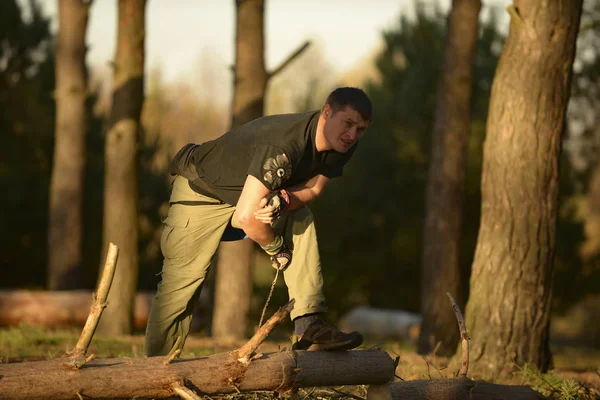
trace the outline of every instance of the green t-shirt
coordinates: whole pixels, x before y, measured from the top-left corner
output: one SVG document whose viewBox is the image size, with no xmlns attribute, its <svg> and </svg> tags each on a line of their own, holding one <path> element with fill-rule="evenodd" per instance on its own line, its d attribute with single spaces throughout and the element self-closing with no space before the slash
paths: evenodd
<svg viewBox="0 0 600 400">
<path fill-rule="evenodd" d="M 356 145 L 343 154 L 332 150 L 319 152 L 315 148 L 316 129 L 320 111 L 311 111 L 306 113 L 265 116 L 233 129 L 217 139 L 198 145 L 189 146 L 189 153 L 185 157 L 185 162 L 193 164 L 197 174 L 218 198 L 228 204 L 235 205 L 239 199 L 247 175 L 252 175 L 262 182 L 270 191 L 286 188 L 304 182 L 317 175 L 321 174 L 329 178 L 334 178 L 342 175 L 344 166 L 354 152 Z"/>
</svg>

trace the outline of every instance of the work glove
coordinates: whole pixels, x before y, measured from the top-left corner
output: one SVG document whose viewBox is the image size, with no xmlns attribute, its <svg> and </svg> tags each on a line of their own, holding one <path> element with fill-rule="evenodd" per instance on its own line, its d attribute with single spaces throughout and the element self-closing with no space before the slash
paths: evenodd
<svg viewBox="0 0 600 400">
<path fill-rule="evenodd" d="M 289 210 L 291 202 L 289 194 L 285 189 L 278 190 L 280 191 L 271 192 L 261 200 L 259 205 L 261 208 L 254 213 L 256 219 L 261 222 L 272 225 L 281 215 L 285 211 Z"/>
<path fill-rule="evenodd" d="M 273 241 L 273 242 L 265 246 L 261 246 L 265 252 L 269 255 L 272 263 L 273 268 L 280 270 L 284 270 L 290 264 L 292 256 L 292 252 L 290 248 L 286 245 L 281 235 L 277 235 Z"/>
<path fill-rule="evenodd" d="M 284 244 L 281 249 L 280 252 L 270 257 L 272 263 L 272 267 L 279 270 L 284 270 L 288 267 L 291 262 L 292 256 L 292 251 Z"/>
</svg>

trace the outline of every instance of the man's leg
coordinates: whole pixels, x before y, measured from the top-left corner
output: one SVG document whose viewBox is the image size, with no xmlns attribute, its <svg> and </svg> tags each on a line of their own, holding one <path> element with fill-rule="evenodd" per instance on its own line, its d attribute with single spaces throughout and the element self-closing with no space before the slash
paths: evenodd
<svg viewBox="0 0 600 400">
<path fill-rule="evenodd" d="M 170 201 L 171 205 L 161 238 L 161 248 L 164 258 L 161 279 L 152 305 L 146 330 L 145 347 L 145 354 L 149 356 L 166 355 L 173 347 L 178 337 L 182 337 L 178 348 L 182 349 L 190 327 L 194 304 L 198 297 L 212 258 L 218 246 L 224 231 L 234 211 L 234 207 L 226 204 L 219 204 L 214 200 L 196 193 L 189 188 L 186 178 L 178 177 L 175 181 Z M 194 205 L 172 204 L 181 201 L 185 202 L 194 201 L 214 202 L 214 204 Z"/>
<path fill-rule="evenodd" d="M 327 309 L 325 298 L 323 294 L 323 282 L 317 238 L 312 212 L 306 206 L 282 215 L 281 219 L 275 224 L 275 230 L 282 234 L 287 244 L 293 246 L 293 254 L 291 262 L 284 272 L 284 278 L 288 289 L 289 297 L 295 299 L 295 305 L 290 315 L 292 319 L 308 314 L 325 313 Z"/>
<path fill-rule="evenodd" d="M 275 225 L 275 229 L 283 235 L 287 243 L 293 245 L 293 254 L 291 262 L 284 272 L 285 281 L 288 288 L 289 298 L 295 298 L 295 304 L 290 316 L 294 320 L 296 336 L 302 338 L 295 346 L 299 349 L 306 349 L 313 344 L 318 345 L 321 349 L 346 350 L 359 346 L 362 342 L 362 337 L 358 332 L 344 333 L 323 323 L 319 316 L 327 311 L 325 299 L 323 292 L 323 282 L 317 238 L 312 212 L 306 206 L 285 214 Z"/>
</svg>

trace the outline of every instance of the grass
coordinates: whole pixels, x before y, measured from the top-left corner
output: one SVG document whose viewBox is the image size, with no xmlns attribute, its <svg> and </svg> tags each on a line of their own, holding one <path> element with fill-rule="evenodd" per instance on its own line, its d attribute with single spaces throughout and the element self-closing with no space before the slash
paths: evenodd
<svg viewBox="0 0 600 400">
<path fill-rule="evenodd" d="M 548 397 L 563 400 L 595 400 L 600 398 L 593 390 L 572 379 L 566 379 L 560 376 L 554 371 L 550 371 L 547 373 L 542 373 L 534 367 L 527 365 L 519 368 L 519 372 L 515 375 L 522 378 L 521 384 L 526 385 Z"/>
<path fill-rule="evenodd" d="M 569 377 L 565 378 L 565 371 L 573 373 L 575 378 L 585 371 L 593 375 L 600 365 L 600 350 L 559 347 L 553 348 L 556 370 L 543 374 L 529 366 L 522 367 L 510 383 L 527 385 L 551 398 L 563 400 L 596 400 L 600 399 L 590 388 L 586 387 Z M 80 334 L 79 328 L 52 330 L 23 325 L 0 329 L 0 363 L 50 359 L 60 356 L 74 347 Z M 405 380 L 449 378 L 454 377 L 456 372 L 447 367 L 448 359 L 433 356 L 423 357 L 415 353 L 414 347 L 408 344 L 395 342 L 367 342 L 363 348 L 377 347 L 388 352 L 393 358 L 399 357 L 396 375 Z M 96 335 L 92 341 L 88 353 L 92 353 L 99 357 L 143 357 L 143 334 L 118 338 L 107 338 Z M 366 398 L 367 386 L 348 386 L 342 387 L 303 389 L 299 390 L 299 398 L 304 400 L 341 398 L 348 399 Z M 231 350 L 242 343 L 216 343 L 212 339 L 191 335 L 186 343 L 182 358 L 193 358 Z M 270 399 L 274 397 L 271 392 L 260 392 L 251 394 L 222 396 L 221 399 Z M 266 352 L 276 351 L 291 344 L 288 340 L 265 342 L 260 350 Z M 597 376 L 600 382 L 600 370 Z"/>
</svg>

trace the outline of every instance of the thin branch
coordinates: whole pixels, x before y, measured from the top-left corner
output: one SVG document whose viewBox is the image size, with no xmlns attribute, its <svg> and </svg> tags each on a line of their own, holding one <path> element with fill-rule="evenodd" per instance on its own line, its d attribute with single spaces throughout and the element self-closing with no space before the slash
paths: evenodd
<svg viewBox="0 0 600 400">
<path fill-rule="evenodd" d="M 332 387 L 329 387 L 329 389 L 339 394 L 358 400 L 365 400 L 364 398 L 356 395 L 338 390 Z"/>
<path fill-rule="evenodd" d="M 85 354 L 93 337 L 104 308 L 107 306 L 106 300 L 108 296 L 114 275 L 118 257 L 119 249 L 115 244 L 109 243 L 108 251 L 102 276 L 97 289 L 91 309 L 79 339 L 75 348 L 72 354 Z"/>
<path fill-rule="evenodd" d="M 177 349 L 172 353 L 170 354 L 164 362 L 164 365 L 168 365 L 169 364 L 177 357 L 178 357 L 181 352 L 181 349 Z"/>
<path fill-rule="evenodd" d="M 179 382 L 175 382 L 171 387 L 174 393 L 178 395 L 180 397 L 185 400 L 201 400 L 201 397 L 200 397 L 192 390 L 186 387 L 182 384 Z"/>
<path fill-rule="evenodd" d="M 459 372 L 459 376 L 466 377 L 468 369 L 469 361 L 469 346 L 468 342 L 470 339 L 467 332 L 466 326 L 463 315 L 460 309 L 452 295 L 448 292 L 446 293 L 449 298 L 452 305 L 453 310 L 456 316 L 458 322 L 461 340 L 462 356 L 461 367 Z"/>
<path fill-rule="evenodd" d="M 309 47 L 311 43 L 310 41 L 307 41 L 301 46 L 293 53 L 276 68 L 272 71 L 267 74 L 267 80 L 269 80 L 282 71 L 288 65 L 295 59 L 300 55 Z"/>
<path fill-rule="evenodd" d="M 239 361 L 247 365 L 250 361 L 254 353 L 257 349 L 272 331 L 276 325 L 285 320 L 293 308 L 296 300 L 292 299 L 286 305 L 282 307 L 261 327 L 257 331 L 253 337 L 244 345 L 234 352 L 237 356 Z"/>
</svg>

